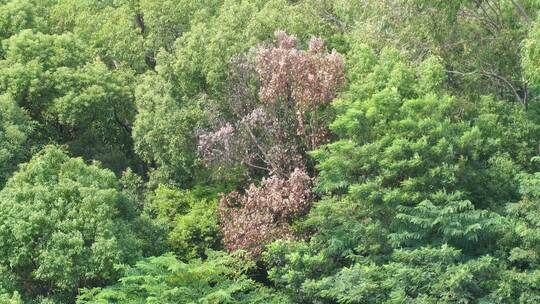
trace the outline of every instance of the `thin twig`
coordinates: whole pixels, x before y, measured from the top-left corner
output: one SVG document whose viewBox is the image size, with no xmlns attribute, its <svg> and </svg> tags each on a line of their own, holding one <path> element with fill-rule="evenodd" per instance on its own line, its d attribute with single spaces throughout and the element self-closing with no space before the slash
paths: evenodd
<svg viewBox="0 0 540 304">
<path fill-rule="evenodd" d="M 483 76 L 492 78 L 496 78 L 500 80 L 510 89 L 517 100 L 525 105 L 526 101 L 519 95 L 516 89 L 512 83 L 504 77 L 492 72 L 480 71 L 463 72 L 451 70 L 446 70 L 447 73 L 455 74 L 459 75 L 463 77 L 468 75 L 472 75 L 477 74 Z"/>
<path fill-rule="evenodd" d="M 516 8 L 522 17 L 527 23 L 531 23 L 530 17 L 529 17 L 524 8 L 521 4 L 514 0 L 511 0 L 512 3 Z"/>
</svg>

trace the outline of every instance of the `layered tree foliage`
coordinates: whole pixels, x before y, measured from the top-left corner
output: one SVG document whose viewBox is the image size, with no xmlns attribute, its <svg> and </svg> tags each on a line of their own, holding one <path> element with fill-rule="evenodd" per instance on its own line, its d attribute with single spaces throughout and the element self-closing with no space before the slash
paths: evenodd
<svg viewBox="0 0 540 304">
<path fill-rule="evenodd" d="M 522 72 L 520 65 L 520 46 L 537 14 L 539 4 L 535 1 L 509 1 L 489 0 L 437 1 L 414 0 L 412 1 L 364 1 L 364 18 L 358 20 L 355 35 L 375 49 L 391 46 L 398 49 L 414 59 L 421 61 L 431 54 L 442 58 L 449 77 L 448 85 L 453 87 L 459 95 L 466 95 L 476 97 L 486 94 L 492 94 L 527 105 L 530 100 L 528 92 L 528 79 Z"/>
<path fill-rule="evenodd" d="M 289 303 L 286 297 L 259 284 L 248 277 L 247 272 L 254 267 L 253 263 L 243 261 L 241 254 L 228 255 L 224 253 L 209 251 L 206 261 L 194 260 L 187 264 L 179 261 L 172 255 L 154 257 L 138 262 L 135 266 L 124 269 L 124 275 L 118 284 L 104 289 L 85 290 L 76 303 L 247 303 Z"/>
<path fill-rule="evenodd" d="M 10 94 L 17 104 L 27 110 L 31 118 L 38 123 L 37 128 L 40 135 L 37 140 L 46 142 L 51 139 L 60 143 L 68 144 L 72 153 L 89 158 L 99 159 L 106 165 L 118 172 L 134 162 L 131 150 L 131 124 L 135 110 L 133 104 L 133 91 L 129 84 L 133 79 L 133 72 L 126 70 L 111 70 L 98 58 L 92 58 L 87 45 L 78 37 L 70 33 L 60 34 L 45 34 L 28 29 L 20 32 L 3 41 L 5 57 L 0 63 L 0 86 L 3 92 Z"/>
<path fill-rule="evenodd" d="M 0 303 L 512 303 L 540 303 L 540 190 L 540 143 L 540 3 L 535 0 L 200 0 L 0 0 Z"/>
</svg>

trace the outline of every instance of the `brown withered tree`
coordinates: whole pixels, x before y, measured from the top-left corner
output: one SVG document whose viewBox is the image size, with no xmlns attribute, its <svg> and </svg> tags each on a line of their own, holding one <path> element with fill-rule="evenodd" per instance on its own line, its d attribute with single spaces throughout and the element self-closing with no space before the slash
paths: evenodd
<svg viewBox="0 0 540 304">
<path fill-rule="evenodd" d="M 321 38 L 314 38 L 310 41 L 308 50 L 299 50 L 297 38 L 278 31 L 276 35 L 277 45 L 260 47 L 254 56 L 237 56 L 232 59 L 230 76 L 231 86 L 228 108 L 235 120 L 213 119 L 214 130 L 199 133 L 199 151 L 209 164 L 243 165 L 249 168 L 248 172 L 261 172 L 270 177 L 263 179 L 260 185 L 251 184 L 243 193 L 233 192 L 222 197 L 219 208 L 224 245 L 229 250 L 245 249 L 257 257 L 265 245 L 277 239 L 292 237 L 289 227 L 292 220 L 308 211 L 313 201 L 312 190 L 312 180 L 309 174 L 307 152 L 317 148 L 328 141 L 329 135 L 324 118 L 324 110 L 335 97 L 337 89 L 345 83 L 343 58 L 334 50 L 328 54 Z"/>
</svg>

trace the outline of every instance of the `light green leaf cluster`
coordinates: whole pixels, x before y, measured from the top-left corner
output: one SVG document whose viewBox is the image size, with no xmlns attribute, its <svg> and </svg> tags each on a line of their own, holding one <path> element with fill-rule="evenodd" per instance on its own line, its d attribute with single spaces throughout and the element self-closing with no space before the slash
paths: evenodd
<svg viewBox="0 0 540 304">
<path fill-rule="evenodd" d="M 150 198 L 145 210 L 158 225 L 164 226 L 168 234 L 168 241 L 170 248 L 176 252 L 181 259 L 187 260 L 204 256 L 206 250 L 218 248 L 220 243 L 219 238 L 217 208 L 217 201 L 213 197 L 212 199 L 204 198 L 197 194 L 195 190 L 180 190 L 163 186 L 159 186 L 156 190 L 154 196 Z"/>
</svg>

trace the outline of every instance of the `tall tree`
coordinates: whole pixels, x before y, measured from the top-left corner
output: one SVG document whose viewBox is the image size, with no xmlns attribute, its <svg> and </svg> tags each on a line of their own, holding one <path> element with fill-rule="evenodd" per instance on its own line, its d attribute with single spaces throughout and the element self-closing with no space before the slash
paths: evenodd
<svg viewBox="0 0 540 304">
<path fill-rule="evenodd" d="M 269 174 L 271 178 L 263 179 L 260 188 L 253 184 L 242 194 L 234 192 L 221 198 L 220 211 L 225 246 L 230 250 L 245 249 L 256 255 L 260 254 L 266 244 L 278 238 L 292 237 L 288 225 L 308 210 L 313 199 L 311 192 L 311 180 L 306 171 L 308 167 L 307 151 L 318 147 L 329 139 L 321 114 L 344 82 L 344 67 L 342 57 L 334 50 L 329 54 L 325 51 L 323 39 L 313 38 L 307 51 L 298 50 L 298 39 L 278 30 L 276 34 L 277 47 L 263 47 L 258 50 L 255 66 L 247 59 L 237 58 L 231 79 L 238 81 L 231 90 L 230 109 L 239 120 L 232 123 L 216 120 L 219 130 L 199 134 L 199 149 L 207 161 L 219 164 L 246 166 L 250 172 Z M 255 70 L 260 78 L 260 87 L 257 95 L 251 87 Z"/>
<path fill-rule="evenodd" d="M 70 301 L 81 287 L 101 286 L 117 278 L 118 272 L 114 267 L 115 264 L 132 263 L 139 257 L 139 244 L 132 231 L 131 225 L 136 215 L 132 204 L 118 189 L 118 181 L 112 172 L 95 165 L 87 165 L 81 158 L 69 158 L 60 148 L 48 145 L 29 162 L 21 166 L 0 193 L 0 207 L 3 211 L 0 216 L 0 265 L 13 280 L 14 287 L 28 299 L 40 297 L 51 297 L 61 301 Z"/>
</svg>

